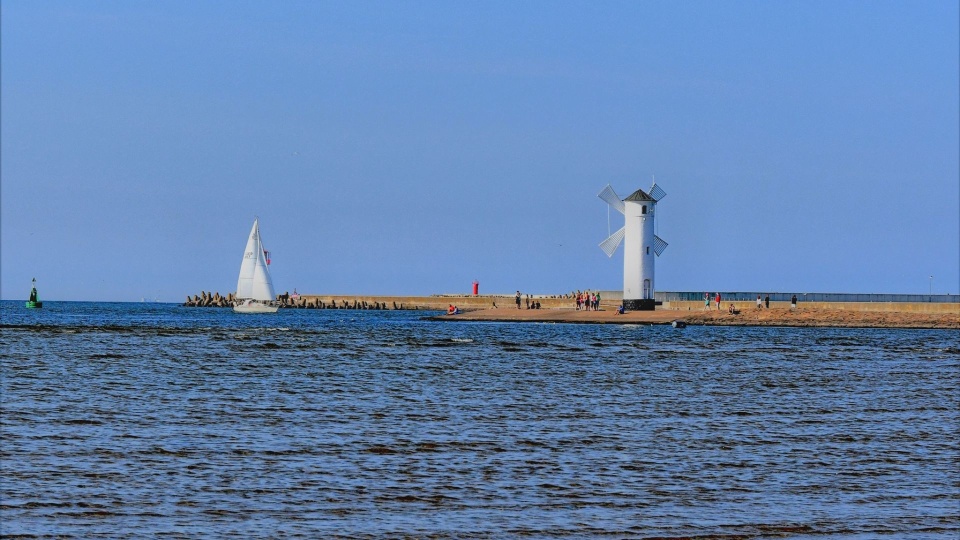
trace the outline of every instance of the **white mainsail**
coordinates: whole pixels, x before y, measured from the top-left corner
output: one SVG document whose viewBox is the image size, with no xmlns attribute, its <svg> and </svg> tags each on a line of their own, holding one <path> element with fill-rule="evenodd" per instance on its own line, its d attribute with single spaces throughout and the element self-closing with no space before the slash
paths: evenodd
<svg viewBox="0 0 960 540">
<path fill-rule="evenodd" d="M 233 309 L 237 311 L 276 311 L 276 306 L 271 305 L 275 298 L 275 294 L 259 232 L 258 219 L 255 219 L 246 246 L 241 264 L 236 296 L 238 302 Z M 248 302 L 253 300 L 258 302 Z"/>
<path fill-rule="evenodd" d="M 253 284 L 255 269 L 258 259 L 256 255 L 260 242 L 258 224 L 258 219 L 255 220 L 245 248 L 240 270 L 236 296 L 241 299 L 252 298 Z"/>
</svg>

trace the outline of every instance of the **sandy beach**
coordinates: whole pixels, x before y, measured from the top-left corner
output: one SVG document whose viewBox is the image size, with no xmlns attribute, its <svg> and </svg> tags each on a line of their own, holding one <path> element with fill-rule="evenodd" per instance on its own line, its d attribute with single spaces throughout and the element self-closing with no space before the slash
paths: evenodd
<svg viewBox="0 0 960 540">
<path fill-rule="evenodd" d="M 691 325 L 814 327 L 960 329 L 960 305 L 956 313 L 923 313 L 892 311 L 872 312 L 807 307 L 759 309 L 752 307 L 741 310 L 739 314 L 731 314 L 726 311 L 694 311 L 664 310 L 628 312 L 621 315 L 611 309 L 596 311 L 578 311 L 574 309 L 545 309 L 535 310 L 508 308 L 504 307 L 468 310 L 456 315 L 441 315 L 430 319 L 444 321 L 483 321 L 606 324 L 670 324 L 677 319 Z"/>
</svg>

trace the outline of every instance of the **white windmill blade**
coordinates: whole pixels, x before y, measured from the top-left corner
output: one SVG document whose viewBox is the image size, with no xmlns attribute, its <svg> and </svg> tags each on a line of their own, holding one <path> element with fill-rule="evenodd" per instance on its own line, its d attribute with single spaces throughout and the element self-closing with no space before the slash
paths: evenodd
<svg viewBox="0 0 960 540">
<path fill-rule="evenodd" d="M 608 257 L 612 257 L 618 246 L 623 240 L 625 233 L 625 227 L 622 227 L 598 245 L 606 253 Z"/>
<path fill-rule="evenodd" d="M 625 212 L 625 207 L 623 202 L 615 192 L 612 187 L 608 184 L 597 196 L 609 204 L 609 205 L 617 210 L 622 214 Z"/>
<path fill-rule="evenodd" d="M 649 195 L 657 202 L 666 196 L 666 192 L 659 187 L 654 180 L 654 182 L 650 190 Z"/>
<path fill-rule="evenodd" d="M 654 251 L 657 256 L 660 256 L 663 251 L 665 250 L 668 245 L 668 243 L 655 234 L 654 239 Z"/>
</svg>

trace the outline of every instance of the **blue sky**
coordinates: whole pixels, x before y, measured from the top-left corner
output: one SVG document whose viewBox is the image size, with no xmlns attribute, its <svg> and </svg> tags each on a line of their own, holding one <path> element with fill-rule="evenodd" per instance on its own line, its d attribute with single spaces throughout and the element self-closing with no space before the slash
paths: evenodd
<svg viewBox="0 0 960 540">
<path fill-rule="evenodd" d="M 550 294 L 585 288 L 618 289 L 622 286 L 622 250 L 609 260 L 597 246 L 608 233 L 606 205 L 595 196 L 608 182 L 623 196 L 656 180 L 668 194 L 658 206 L 658 234 L 671 244 L 657 262 L 657 290 L 899 293 L 960 293 L 960 10 L 956 1 L 488 2 L 57 2 L 7 0 L 2 3 L 0 106 L 0 296 L 25 299 L 34 276 L 46 300 L 178 300 L 202 290 L 232 292 L 251 221 L 258 215 L 277 290 L 321 294 L 421 294 L 467 292 L 476 278 L 483 293 L 523 291 Z"/>
</svg>

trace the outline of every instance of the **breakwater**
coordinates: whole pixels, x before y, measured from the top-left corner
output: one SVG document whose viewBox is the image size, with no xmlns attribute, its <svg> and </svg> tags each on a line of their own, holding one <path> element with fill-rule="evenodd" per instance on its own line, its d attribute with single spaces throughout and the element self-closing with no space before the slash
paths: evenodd
<svg viewBox="0 0 960 540">
<path fill-rule="evenodd" d="M 186 301 L 183 305 L 189 307 L 232 307 L 234 300 L 234 293 L 230 293 L 226 296 L 222 296 L 219 292 L 213 293 L 209 293 L 205 291 L 201 291 L 201 295 L 187 296 Z"/>
<path fill-rule="evenodd" d="M 371 299 L 356 297 L 344 297 L 340 298 L 332 297 L 324 298 L 313 296 L 292 295 L 286 294 L 277 295 L 276 300 L 282 308 L 297 309 L 355 309 L 370 310 L 405 309 L 402 301 L 389 303 L 378 299 Z M 200 295 L 188 296 L 183 305 L 187 307 L 232 307 L 235 300 L 235 293 L 222 295 L 218 292 L 212 293 L 202 291 Z"/>
<path fill-rule="evenodd" d="M 426 296 L 360 295 L 292 295 L 285 293 L 275 297 L 282 308 L 297 309 L 344 309 L 367 310 L 445 310 L 452 304 L 463 310 L 471 310 L 504 307 L 515 307 L 515 297 L 511 295 L 469 295 L 441 294 Z M 568 295 L 521 295 L 521 309 L 532 309 L 535 303 L 539 303 L 541 309 L 554 309 L 575 308 L 575 299 Z M 183 305 L 187 307 L 231 307 L 235 298 L 234 292 L 223 296 L 218 292 L 208 292 L 202 291 L 200 295 L 187 296 Z M 619 304 L 619 300 L 610 299 L 602 302 L 603 306 L 613 309 Z"/>
<path fill-rule="evenodd" d="M 514 298 L 504 296 L 450 296 L 444 295 L 422 296 L 384 296 L 362 295 L 292 295 L 286 293 L 277 295 L 276 300 L 283 309 L 341 309 L 364 310 L 445 310 L 452 304 L 464 309 L 477 309 L 493 307 L 500 305 L 514 305 Z M 210 292 L 202 291 L 200 295 L 187 296 L 183 305 L 187 307 L 231 307 L 235 299 L 234 292 L 223 296 L 218 292 Z M 553 307 L 566 307 L 572 301 L 566 300 L 562 305 L 558 302 Z"/>
<path fill-rule="evenodd" d="M 440 294 L 425 296 L 366 295 L 292 295 L 285 293 L 276 296 L 282 308 L 293 309 L 411 310 L 446 311 L 451 304 L 463 310 L 476 310 L 498 308 L 516 308 L 515 297 L 508 294 L 474 295 Z M 960 315 L 960 303 L 953 302 L 865 301 L 801 301 L 797 304 L 804 308 L 819 310 L 840 310 L 858 312 L 905 312 Z M 575 300 L 568 295 L 525 295 L 521 296 L 521 310 L 531 309 L 533 302 L 539 303 L 541 309 L 575 309 Z M 187 297 L 184 307 L 232 307 L 235 296 L 233 292 L 223 296 L 217 292 L 201 292 L 201 294 Z M 675 300 L 664 301 L 656 310 L 687 311 L 703 310 L 703 300 Z M 752 308 L 755 304 L 755 295 L 742 300 L 738 297 L 723 297 L 723 309 L 733 302 L 740 309 Z M 620 303 L 620 299 L 610 294 L 603 297 L 600 309 L 613 311 Z M 772 300 L 769 306 L 773 309 L 789 309 L 790 301 Z M 711 298 L 711 309 L 716 308 Z"/>
<path fill-rule="evenodd" d="M 806 306 L 794 308 L 771 305 L 771 308 L 745 308 L 732 313 L 726 310 L 682 310 L 659 308 L 653 311 L 631 311 L 621 314 L 617 311 L 605 308 L 599 311 L 578 311 L 570 309 L 529 310 L 508 308 L 475 310 L 468 310 L 455 316 L 439 315 L 430 318 L 437 321 L 537 322 L 542 323 L 566 323 L 636 325 L 665 325 L 678 320 L 693 326 L 765 326 L 788 327 L 874 328 L 960 329 L 960 312 L 947 313 L 908 311 L 878 311 L 835 309 Z"/>
</svg>

